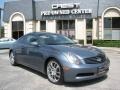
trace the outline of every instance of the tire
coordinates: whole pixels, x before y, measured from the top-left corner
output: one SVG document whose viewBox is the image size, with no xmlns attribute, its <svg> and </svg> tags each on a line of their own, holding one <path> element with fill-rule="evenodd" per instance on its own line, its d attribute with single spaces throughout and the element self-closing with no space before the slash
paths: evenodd
<svg viewBox="0 0 120 90">
<path fill-rule="evenodd" d="M 50 60 L 47 64 L 46 68 L 47 76 L 49 81 L 55 84 L 59 84 L 59 85 L 63 83 L 63 70 L 60 64 L 61 63 L 59 63 L 54 59 Z"/>
<path fill-rule="evenodd" d="M 15 57 L 13 52 L 11 50 L 9 57 L 10 63 L 12 66 L 16 66 L 17 64 L 15 60 Z"/>
</svg>

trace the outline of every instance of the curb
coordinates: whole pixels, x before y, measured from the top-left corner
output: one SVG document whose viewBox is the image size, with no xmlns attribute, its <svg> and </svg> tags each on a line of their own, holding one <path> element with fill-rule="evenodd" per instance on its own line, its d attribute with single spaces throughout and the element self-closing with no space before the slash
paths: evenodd
<svg viewBox="0 0 120 90">
<path fill-rule="evenodd" d="M 110 47 L 97 47 L 100 49 L 110 50 L 118 52 L 120 52 L 120 48 L 116 48 L 112 47 L 114 48 Z"/>
<path fill-rule="evenodd" d="M 0 54 L 8 53 L 9 51 L 9 49 L 0 49 Z"/>
</svg>

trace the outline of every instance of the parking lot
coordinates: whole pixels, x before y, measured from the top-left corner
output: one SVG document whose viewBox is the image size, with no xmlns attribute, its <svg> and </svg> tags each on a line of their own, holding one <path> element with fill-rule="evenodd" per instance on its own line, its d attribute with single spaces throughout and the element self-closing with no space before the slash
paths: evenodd
<svg viewBox="0 0 120 90">
<path fill-rule="evenodd" d="M 111 61 L 110 70 L 107 76 L 101 78 L 88 81 L 81 82 L 75 83 L 65 83 L 62 85 L 55 85 L 51 83 L 47 80 L 46 76 L 42 74 L 39 72 L 33 70 L 29 68 L 22 66 L 23 65 L 15 66 L 15 67 L 10 65 L 8 55 L 8 50 L 0 50 L 0 90 L 120 90 L 120 57 L 120 52 L 118 51 L 106 49 L 103 49 L 106 53 L 110 60 Z"/>
</svg>

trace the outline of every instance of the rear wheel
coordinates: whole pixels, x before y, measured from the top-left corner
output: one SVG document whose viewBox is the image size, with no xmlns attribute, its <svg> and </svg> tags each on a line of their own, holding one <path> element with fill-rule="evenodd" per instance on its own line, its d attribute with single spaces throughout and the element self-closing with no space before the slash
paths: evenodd
<svg viewBox="0 0 120 90">
<path fill-rule="evenodd" d="M 15 62 L 15 57 L 13 52 L 10 52 L 9 61 L 10 59 L 10 64 L 14 66 L 18 64 Z"/>
<path fill-rule="evenodd" d="M 63 80 L 63 71 L 61 66 L 57 61 L 53 59 L 54 60 L 50 60 L 47 65 L 47 66 L 46 70 L 47 68 L 47 73 L 48 79 L 49 81 L 55 84 L 62 84 Z"/>
</svg>

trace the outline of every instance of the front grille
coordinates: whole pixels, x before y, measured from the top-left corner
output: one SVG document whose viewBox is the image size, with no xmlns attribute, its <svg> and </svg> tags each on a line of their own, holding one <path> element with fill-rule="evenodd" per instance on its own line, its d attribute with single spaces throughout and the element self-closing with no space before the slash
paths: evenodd
<svg viewBox="0 0 120 90">
<path fill-rule="evenodd" d="M 95 57 L 86 58 L 84 59 L 86 64 L 97 64 L 105 62 L 106 59 L 104 55 L 99 55 Z"/>
</svg>

